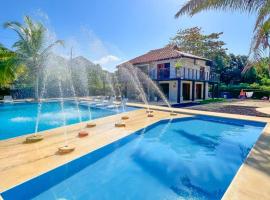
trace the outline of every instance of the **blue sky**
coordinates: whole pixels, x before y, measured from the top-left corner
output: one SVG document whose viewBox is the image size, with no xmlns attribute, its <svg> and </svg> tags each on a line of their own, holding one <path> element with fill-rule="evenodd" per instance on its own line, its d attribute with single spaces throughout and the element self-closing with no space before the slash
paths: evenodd
<svg viewBox="0 0 270 200">
<path fill-rule="evenodd" d="M 203 27 L 204 33 L 219 32 L 224 32 L 222 38 L 227 44 L 228 51 L 237 54 L 247 54 L 249 50 L 255 16 L 242 13 L 213 11 L 199 14 L 193 17 L 183 17 L 175 20 L 174 15 L 179 7 L 183 4 L 184 0 L 30 0 L 26 1 L 18 0 L 1 1 L 0 14 L 0 24 L 10 20 L 21 21 L 24 15 L 30 15 L 43 21 L 49 27 L 50 33 L 54 38 L 63 39 L 66 43 L 66 48 L 61 50 L 61 54 L 68 56 L 71 46 L 73 47 L 75 56 L 82 55 L 95 62 L 100 63 L 108 70 L 113 71 L 116 64 L 123 62 L 153 49 L 162 47 L 168 43 L 170 38 L 176 33 L 178 29 L 196 26 Z M 6 30 L 0 27 L 0 42 L 9 47 L 16 39 L 16 35 L 10 30 Z"/>
</svg>

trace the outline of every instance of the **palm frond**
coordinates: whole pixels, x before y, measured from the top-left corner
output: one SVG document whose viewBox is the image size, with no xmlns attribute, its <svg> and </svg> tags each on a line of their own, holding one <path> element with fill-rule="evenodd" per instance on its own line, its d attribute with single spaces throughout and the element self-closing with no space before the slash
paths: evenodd
<svg viewBox="0 0 270 200">
<path fill-rule="evenodd" d="M 254 28 L 254 31 L 256 31 L 256 29 L 260 28 L 260 27 L 264 22 L 266 17 L 267 18 L 269 16 L 270 10 L 270 1 L 266 1 L 265 5 L 261 7 L 258 11 L 258 14 Z"/>
<path fill-rule="evenodd" d="M 186 14 L 191 16 L 205 10 L 211 10 L 209 9 L 218 10 L 238 10 L 252 12 L 256 11 L 258 9 L 264 5 L 265 1 L 261 0 L 190 0 L 186 3 L 185 3 L 175 15 L 176 18 Z"/>
<path fill-rule="evenodd" d="M 51 49 L 57 45 L 65 46 L 64 45 L 64 41 L 62 40 L 58 40 L 56 41 L 51 44 L 46 48 L 42 51 L 41 56 L 46 55 Z"/>
</svg>

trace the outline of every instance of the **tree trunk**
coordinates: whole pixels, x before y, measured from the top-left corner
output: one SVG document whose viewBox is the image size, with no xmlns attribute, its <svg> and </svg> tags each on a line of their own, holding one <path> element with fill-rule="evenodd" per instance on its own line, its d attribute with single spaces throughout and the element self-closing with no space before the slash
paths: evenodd
<svg viewBox="0 0 270 200">
<path fill-rule="evenodd" d="M 37 70 L 36 77 L 35 90 L 35 100 L 38 100 L 39 96 L 39 74 Z"/>
</svg>

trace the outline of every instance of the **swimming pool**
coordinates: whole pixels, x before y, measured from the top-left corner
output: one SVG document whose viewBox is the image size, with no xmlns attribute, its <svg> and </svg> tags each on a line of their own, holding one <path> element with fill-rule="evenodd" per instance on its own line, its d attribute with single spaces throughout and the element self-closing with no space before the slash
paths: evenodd
<svg viewBox="0 0 270 200">
<path fill-rule="evenodd" d="M 11 104 L 0 104 L 0 140 L 11 138 L 35 132 L 35 126 L 37 114 L 38 104 L 36 103 L 15 103 Z M 40 121 L 38 130 L 41 131 L 63 126 L 63 114 L 61 110 L 60 102 L 43 102 L 42 107 Z M 86 121 L 89 120 L 89 114 L 88 107 L 82 104 L 79 106 L 80 114 L 79 113 L 76 105 L 74 101 L 65 101 L 64 106 L 64 114 L 66 118 L 66 124 L 73 124 L 79 122 L 79 115 L 81 115 L 82 121 Z M 92 119 L 95 119 L 115 114 L 123 111 L 120 109 L 105 109 L 101 108 L 91 107 L 91 115 Z M 137 108 L 131 107 L 126 107 L 126 109 L 128 112 Z"/>
<path fill-rule="evenodd" d="M 146 128 L 79 158 L 2 193 L 3 199 L 8 200 L 18 199 L 23 200 L 29 199 L 40 200 L 67 200 L 74 199 L 79 200 L 102 199 L 128 199 L 132 200 L 143 199 L 190 199 L 194 200 L 211 199 L 221 199 L 228 186 L 262 131 L 264 123 L 200 116 L 172 120 L 163 120 Z"/>
</svg>

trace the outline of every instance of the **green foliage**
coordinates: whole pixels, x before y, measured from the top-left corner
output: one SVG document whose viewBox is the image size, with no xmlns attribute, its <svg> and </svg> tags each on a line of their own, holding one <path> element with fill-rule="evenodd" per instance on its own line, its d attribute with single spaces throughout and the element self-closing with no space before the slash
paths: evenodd
<svg viewBox="0 0 270 200">
<path fill-rule="evenodd" d="M 9 87 L 11 83 L 15 80 L 22 74 L 24 66 L 22 65 L 18 65 L 18 61 L 16 53 L 13 52 L 2 46 L 0 46 L 0 88 L 5 88 Z"/>
<path fill-rule="evenodd" d="M 267 49 L 269 53 L 270 47 L 269 37 L 270 35 L 270 1 L 254 0 L 250 1 L 244 0 L 203 0 L 205 1 L 199 0 L 189 0 L 184 4 L 176 14 L 175 17 L 178 17 L 187 14 L 191 16 L 200 12 L 212 9 L 215 10 L 236 10 L 245 11 L 249 13 L 256 13 L 257 17 L 256 22 L 254 27 L 254 31 L 251 48 L 251 56 L 253 60 L 251 64 L 247 65 L 245 69 L 249 69 L 253 65 L 252 63 L 259 61 L 263 57 L 264 57 L 263 53 L 267 52 Z M 270 74 L 270 68 L 269 71 Z"/>
<path fill-rule="evenodd" d="M 208 99 L 201 101 L 200 100 L 200 104 L 204 104 L 215 103 L 227 101 L 223 98 L 215 98 L 213 99 Z"/>
<path fill-rule="evenodd" d="M 48 55 L 52 47 L 58 44 L 63 44 L 64 41 L 58 40 L 48 45 L 45 43 L 47 42 L 45 36 L 46 30 L 42 23 L 33 21 L 30 16 L 25 16 L 23 25 L 22 23 L 12 21 L 4 23 L 4 27 L 13 30 L 18 35 L 18 39 L 13 45 L 17 58 L 19 64 L 23 64 L 29 68 L 29 73 L 34 75 L 36 84 L 36 89 L 35 93 L 37 98 L 38 92 L 38 79 L 41 72 L 44 61 Z"/>
<path fill-rule="evenodd" d="M 243 82 L 253 84 L 251 83 L 255 83 L 258 79 L 257 80 L 258 76 L 255 68 L 253 68 L 255 67 L 251 68 L 242 75 L 242 78 Z"/>
<path fill-rule="evenodd" d="M 176 35 L 172 38 L 171 39 L 171 44 L 176 45 L 180 48 L 181 51 L 199 56 L 205 57 L 211 59 L 214 55 L 219 54 L 223 54 L 226 50 L 224 47 L 225 43 L 224 42 L 220 40 L 220 36 L 223 34 L 222 32 L 218 33 L 212 33 L 208 35 L 206 35 L 202 33 L 202 29 L 198 27 L 194 27 L 186 29 L 182 30 L 179 30 Z"/>
<path fill-rule="evenodd" d="M 254 98 L 260 99 L 265 96 L 270 96 L 270 86 L 262 85 L 261 85 L 257 83 L 250 84 L 246 83 L 241 83 L 237 85 L 229 84 L 230 85 L 221 84 L 220 87 L 220 91 L 223 92 L 229 92 L 234 98 L 238 98 L 239 95 L 241 90 L 243 89 L 245 91 L 250 91 L 254 92 L 253 97 Z"/>
<path fill-rule="evenodd" d="M 182 66 L 183 68 L 183 62 L 180 61 L 182 60 L 177 60 L 177 62 L 175 64 L 175 68 L 179 70 Z"/>
<path fill-rule="evenodd" d="M 248 64 L 248 56 L 241 55 L 227 54 L 226 52 L 226 48 L 224 48 L 225 43 L 219 39 L 222 33 L 212 33 L 208 35 L 204 35 L 201 28 L 195 27 L 178 31 L 175 37 L 171 39 L 171 43 L 178 46 L 182 51 L 205 57 L 213 61 L 212 64 L 212 70 L 219 74 L 221 82 L 226 84 L 230 84 L 249 83 L 249 84 L 253 83 L 268 84 L 269 75 L 268 72 L 268 67 L 269 59 L 262 59 L 258 62 L 253 65 L 247 70 L 246 69 L 244 74 L 243 71 Z"/>
</svg>

